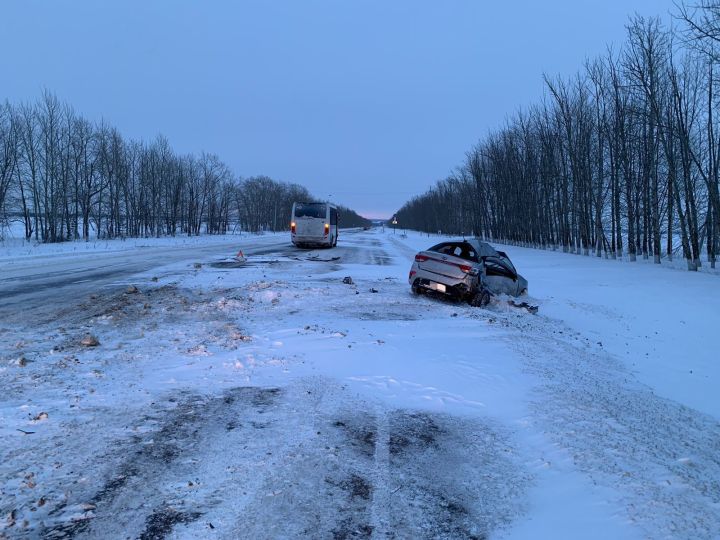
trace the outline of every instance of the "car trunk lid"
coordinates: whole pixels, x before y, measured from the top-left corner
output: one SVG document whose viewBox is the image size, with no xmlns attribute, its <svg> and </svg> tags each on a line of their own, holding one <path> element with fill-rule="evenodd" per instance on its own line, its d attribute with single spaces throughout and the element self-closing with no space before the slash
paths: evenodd
<svg viewBox="0 0 720 540">
<path fill-rule="evenodd" d="M 464 279 L 472 269 L 472 266 L 470 262 L 455 256 L 438 253 L 430 251 L 424 251 L 417 254 L 415 258 L 419 268 L 425 271 L 449 277 L 455 279 Z"/>
</svg>

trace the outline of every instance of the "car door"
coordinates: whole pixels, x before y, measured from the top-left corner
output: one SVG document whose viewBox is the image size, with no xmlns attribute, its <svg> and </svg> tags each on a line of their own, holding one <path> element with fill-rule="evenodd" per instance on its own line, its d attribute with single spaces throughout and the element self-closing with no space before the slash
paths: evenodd
<svg viewBox="0 0 720 540">
<path fill-rule="evenodd" d="M 505 258 L 501 256 L 484 257 L 484 263 L 485 283 L 489 290 L 495 294 L 506 294 L 514 296 L 518 295 L 518 284 L 517 275 L 511 263 L 509 265 Z"/>
<path fill-rule="evenodd" d="M 500 258 L 511 271 L 517 276 L 517 271 L 513 264 L 505 252 L 501 251 L 497 252 Z"/>
</svg>

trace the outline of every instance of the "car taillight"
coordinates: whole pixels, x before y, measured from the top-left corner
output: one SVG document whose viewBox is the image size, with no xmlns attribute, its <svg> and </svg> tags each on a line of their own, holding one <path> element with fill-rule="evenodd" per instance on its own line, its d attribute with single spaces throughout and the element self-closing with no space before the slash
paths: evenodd
<svg viewBox="0 0 720 540">
<path fill-rule="evenodd" d="M 330 227 L 329 224 L 326 223 L 324 226 L 324 234 L 327 235 L 329 234 Z"/>
<path fill-rule="evenodd" d="M 418 262 L 424 262 L 428 260 L 430 258 L 426 256 L 421 254 L 417 254 L 415 257 L 415 261 Z"/>
<path fill-rule="evenodd" d="M 472 269 L 472 266 L 468 265 L 458 265 L 462 272 L 463 271 L 465 273 L 470 273 Z"/>
<path fill-rule="evenodd" d="M 409 276 L 408 279 L 412 279 L 412 278 L 416 273 L 416 271 L 412 270 L 409 272 Z"/>
<path fill-rule="evenodd" d="M 293 235 L 296 231 L 296 224 L 295 222 L 291 222 L 291 233 L 293 233 Z"/>
</svg>

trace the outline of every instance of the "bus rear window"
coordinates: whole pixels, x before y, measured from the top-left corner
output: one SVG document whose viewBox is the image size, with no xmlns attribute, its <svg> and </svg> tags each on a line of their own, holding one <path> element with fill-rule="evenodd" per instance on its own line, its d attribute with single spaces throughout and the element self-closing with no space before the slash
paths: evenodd
<svg viewBox="0 0 720 540">
<path fill-rule="evenodd" d="M 304 217 L 321 218 L 326 218 L 326 205 L 316 205 L 304 204 L 302 205 L 296 205 L 294 214 L 296 218 Z"/>
</svg>

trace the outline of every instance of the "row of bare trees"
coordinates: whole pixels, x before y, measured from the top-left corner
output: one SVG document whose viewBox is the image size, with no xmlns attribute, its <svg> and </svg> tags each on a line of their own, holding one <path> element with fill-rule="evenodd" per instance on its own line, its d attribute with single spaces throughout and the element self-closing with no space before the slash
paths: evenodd
<svg viewBox="0 0 720 540">
<path fill-rule="evenodd" d="M 0 238 L 3 228 L 11 221 L 21 221 L 25 238 L 45 242 L 58 242 L 95 236 L 105 238 L 175 235 L 221 234 L 237 229 L 251 231 L 287 229 L 293 201 L 313 200 L 305 187 L 275 181 L 267 177 L 237 178 L 216 155 L 205 153 L 198 155 L 178 155 L 161 135 L 151 142 L 125 140 L 115 128 L 102 124 L 93 124 L 48 92 L 36 104 L 0 105 Z"/>
<path fill-rule="evenodd" d="M 714 268 L 720 245 L 720 124 L 715 108 L 718 98 L 716 45 L 720 44 L 720 3 L 703 0 L 702 6 L 678 9 L 683 30 L 665 29 L 658 19 L 633 18 L 627 28 L 627 41 L 620 52 L 609 51 L 604 57 L 586 63 L 583 71 L 569 80 L 545 77 L 547 92 L 542 103 L 514 116 L 504 128 L 488 136 L 466 154 L 466 161 L 451 175 L 428 192 L 406 203 L 396 215 L 403 226 L 424 231 L 475 234 L 482 237 L 542 247 L 560 247 L 566 251 L 610 257 L 653 258 L 656 263 L 681 252 L 690 270 L 697 270 L 705 257 Z"/>
</svg>

